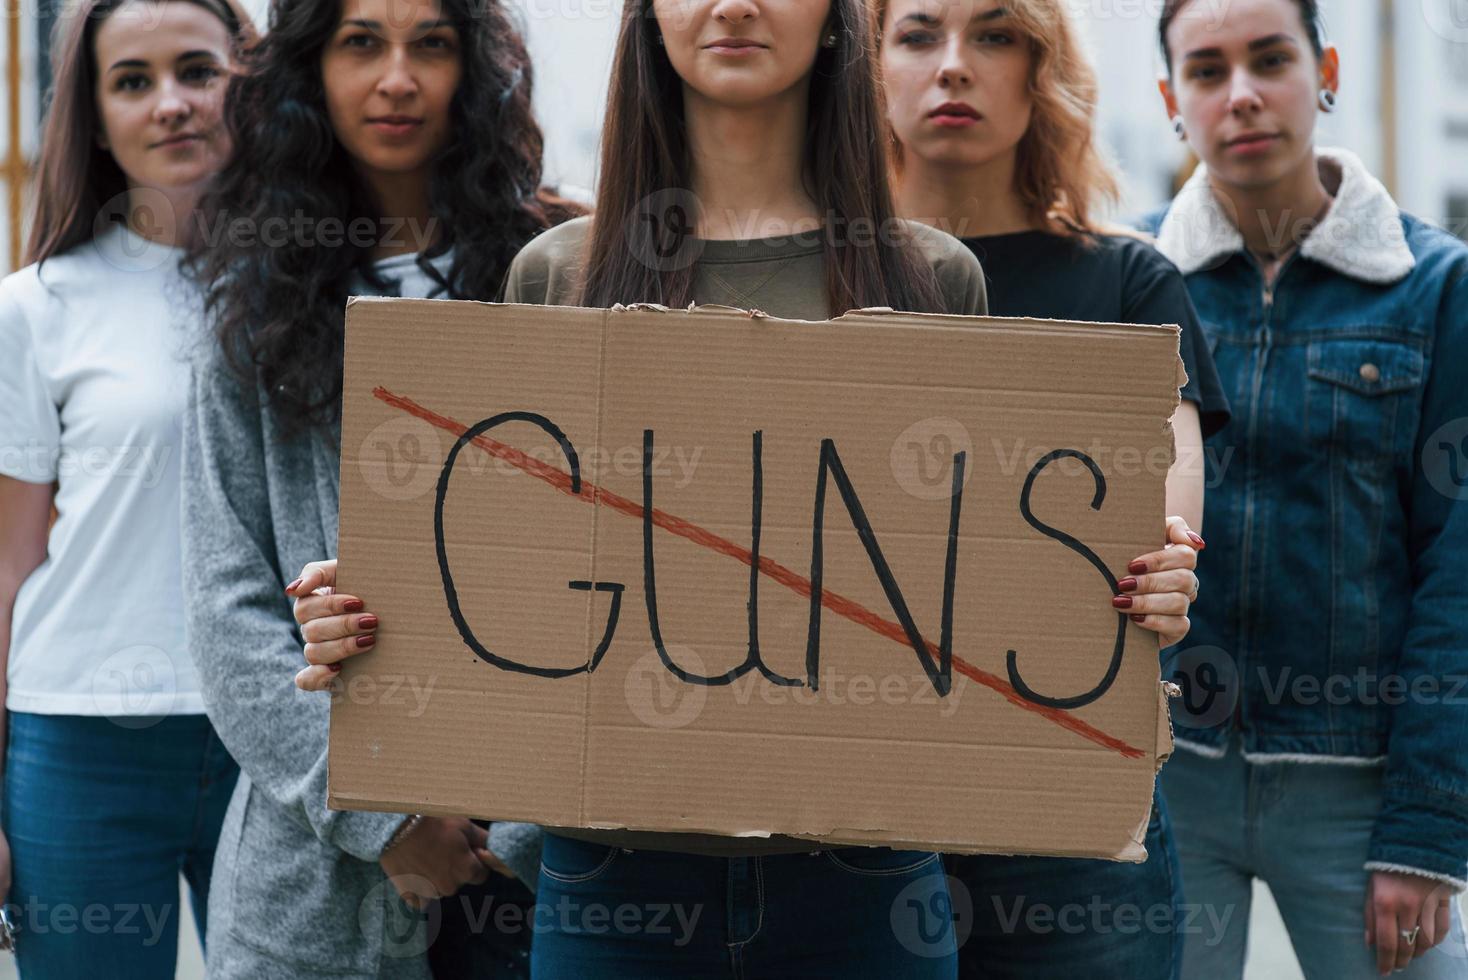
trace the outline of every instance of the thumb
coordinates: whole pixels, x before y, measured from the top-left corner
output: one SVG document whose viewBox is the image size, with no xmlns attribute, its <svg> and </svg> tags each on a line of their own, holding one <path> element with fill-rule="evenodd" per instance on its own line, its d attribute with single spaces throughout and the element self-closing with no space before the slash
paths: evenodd
<svg viewBox="0 0 1468 980">
<path fill-rule="evenodd" d="M 517 878 L 516 874 L 502 861 L 488 849 L 477 848 L 476 853 L 483 865 L 493 871 L 505 877 L 513 879 Z"/>
<path fill-rule="evenodd" d="M 303 567 L 300 576 L 286 587 L 287 594 L 298 597 L 306 596 L 322 588 L 334 588 L 336 580 L 337 559 L 309 563 Z"/>
<path fill-rule="evenodd" d="M 1367 947 L 1372 947 L 1376 944 L 1374 907 L 1373 896 L 1373 882 L 1368 882 L 1363 913 L 1365 924 L 1364 940 Z"/>
</svg>

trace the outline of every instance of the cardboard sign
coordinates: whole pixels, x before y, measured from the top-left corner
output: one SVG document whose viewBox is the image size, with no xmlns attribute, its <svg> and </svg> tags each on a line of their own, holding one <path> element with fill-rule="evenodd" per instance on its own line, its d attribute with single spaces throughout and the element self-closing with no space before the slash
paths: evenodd
<svg viewBox="0 0 1468 980">
<path fill-rule="evenodd" d="M 965 852 L 1030 853 L 1140 860 L 1156 771 L 1172 747 L 1160 683 L 1157 640 L 1109 605 L 1129 560 L 1162 546 L 1165 488 L 1179 384 L 1178 329 L 863 312 L 818 324 L 718 308 L 600 310 L 394 299 L 353 299 L 348 306 L 341 472 L 340 589 L 363 597 L 381 620 L 377 648 L 347 663 L 333 707 L 329 764 L 332 807 L 518 819 L 549 826 L 794 837 Z"/>
</svg>

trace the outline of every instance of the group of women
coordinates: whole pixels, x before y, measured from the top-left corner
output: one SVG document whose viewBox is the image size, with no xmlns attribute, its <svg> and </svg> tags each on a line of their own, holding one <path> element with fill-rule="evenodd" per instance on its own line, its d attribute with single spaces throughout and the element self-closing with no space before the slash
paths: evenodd
<svg viewBox="0 0 1468 980">
<path fill-rule="evenodd" d="M 175 967 L 179 870 L 186 876 L 211 978 L 376 977 L 1241 977 L 1253 880 L 1270 885 L 1308 977 L 1468 977 L 1468 954 L 1454 896 L 1468 884 L 1468 708 L 1449 694 L 1468 616 L 1468 508 L 1438 458 L 1468 415 L 1468 247 L 1400 210 L 1354 155 L 1314 145 L 1316 117 L 1336 107 L 1340 69 L 1314 0 L 1166 0 L 1160 26 L 1164 105 L 1201 164 L 1173 203 L 1138 232 L 1102 221 L 1116 187 L 1095 142 L 1096 81 L 1064 2 L 1044 0 L 628 0 L 616 44 L 593 207 L 544 188 L 528 53 L 499 0 L 274 0 L 260 37 L 228 0 L 88 0 L 58 27 L 27 267 L 0 282 L 0 646 L 7 668 L 0 886 L 7 889 L 22 977 L 167 977 Z M 1175 710 L 1179 752 L 1163 770 L 1141 865 L 1040 857 L 964 857 L 762 840 L 556 830 L 326 807 L 327 697 L 344 659 L 370 653 L 379 624 L 370 597 L 334 591 L 344 305 L 348 295 L 397 295 L 577 305 L 720 303 L 821 320 L 855 307 L 1179 325 L 1187 369 L 1158 550 L 1133 560 L 1110 602 L 1174 651 L 1223 650 L 1228 711 Z M 647 200 L 672 189 L 698 202 L 694 263 L 642 262 L 624 237 Z M 973 898 L 965 943 L 947 922 L 919 945 L 893 926 L 894 901 L 961 887 Z M 1165 928 L 1032 928 L 1015 906 L 1165 909 Z M 684 929 L 591 928 L 542 907 L 696 909 Z M 1389 679 L 1437 684 L 1442 696 L 1385 697 Z M 1290 680 L 1369 679 L 1311 699 Z M 860 218 L 883 235 L 823 234 Z M 325 244 L 326 226 L 360 232 Z"/>
</svg>

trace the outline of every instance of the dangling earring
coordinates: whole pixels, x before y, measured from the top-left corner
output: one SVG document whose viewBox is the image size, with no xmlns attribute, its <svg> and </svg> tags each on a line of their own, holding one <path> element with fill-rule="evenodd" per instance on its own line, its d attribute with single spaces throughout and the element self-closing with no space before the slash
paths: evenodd
<svg viewBox="0 0 1468 980">
<path fill-rule="evenodd" d="M 665 45 L 664 36 L 659 32 L 657 36 L 657 43 L 660 47 Z"/>
<path fill-rule="evenodd" d="M 1180 140 L 1186 140 L 1186 130 L 1185 125 L 1180 116 L 1174 116 L 1171 121 L 1173 130 L 1176 136 Z"/>
<path fill-rule="evenodd" d="M 837 45 L 838 39 L 836 33 L 831 33 L 826 35 L 822 42 L 822 47 L 829 49 L 834 49 Z"/>
<path fill-rule="evenodd" d="M 1333 113 L 1338 103 L 1336 92 L 1324 87 L 1319 94 L 1319 105 L 1322 111 L 1326 113 Z"/>
</svg>

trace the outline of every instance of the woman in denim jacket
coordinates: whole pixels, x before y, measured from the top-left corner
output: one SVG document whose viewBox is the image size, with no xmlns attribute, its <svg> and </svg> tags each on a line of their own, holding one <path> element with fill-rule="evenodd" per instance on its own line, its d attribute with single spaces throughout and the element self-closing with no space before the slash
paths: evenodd
<svg viewBox="0 0 1468 980">
<path fill-rule="evenodd" d="M 1208 601 L 1195 607 L 1193 631 L 1176 656 L 1184 697 L 1173 711 L 1180 751 L 1163 771 L 1163 787 L 1177 830 L 1187 899 L 1231 916 L 1221 942 L 1189 942 L 1183 975 L 1213 978 L 1242 975 L 1252 878 L 1269 883 L 1307 977 L 1346 978 L 1402 970 L 1415 977 L 1468 977 L 1468 961 L 1456 899 L 1468 876 L 1468 688 L 1463 684 L 1468 597 L 1468 247 L 1403 212 L 1353 154 L 1313 146 L 1316 113 L 1335 108 L 1339 58 L 1324 42 L 1314 0 L 1238 0 L 1221 11 L 1197 0 L 1167 0 L 1161 26 L 1169 77 L 1161 86 L 1176 129 L 1204 163 L 1154 225 L 1160 249 L 1183 270 L 1234 411 L 1231 423 L 1208 442 L 1207 555 L 1198 572 Z"/>
</svg>

